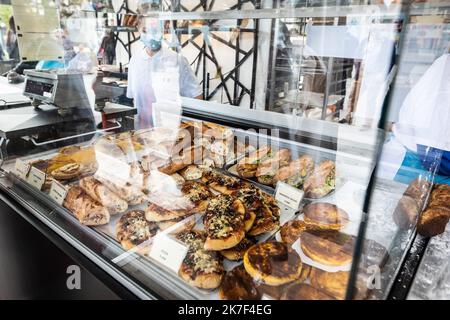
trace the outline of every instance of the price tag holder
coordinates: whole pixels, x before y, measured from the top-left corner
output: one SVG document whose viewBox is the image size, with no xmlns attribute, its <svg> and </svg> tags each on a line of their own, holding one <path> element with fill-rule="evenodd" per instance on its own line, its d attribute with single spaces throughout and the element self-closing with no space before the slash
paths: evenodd
<svg viewBox="0 0 450 320">
<path fill-rule="evenodd" d="M 276 186 L 275 195 L 276 200 L 292 209 L 298 210 L 301 202 L 304 196 L 304 191 L 291 186 L 283 182 L 279 181 Z"/>
<path fill-rule="evenodd" d="M 31 167 L 30 171 L 26 180 L 28 183 L 39 190 L 41 190 L 43 185 L 44 185 L 46 178 L 46 174 L 38 169 L 34 167 Z"/>
<path fill-rule="evenodd" d="M 188 250 L 187 246 L 165 234 L 158 234 L 154 237 L 152 247 L 150 253 L 150 257 L 154 259 L 170 269 L 176 273 L 178 273 L 180 267 L 186 255 Z"/>
<path fill-rule="evenodd" d="M 28 174 L 30 170 L 30 165 L 23 161 L 19 159 L 17 159 L 15 163 L 15 172 L 18 177 L 22 179 L 26 180 Z"/>
<path fill-rule="evenodd" d="M 49 195 L 54 201 L 60 205 L 62 205 L 67 195 L 68 190 L 65 186 L 60 183 L 56 181 L 53 181 L 51 185 L 51 187 Z"/>
</svg>

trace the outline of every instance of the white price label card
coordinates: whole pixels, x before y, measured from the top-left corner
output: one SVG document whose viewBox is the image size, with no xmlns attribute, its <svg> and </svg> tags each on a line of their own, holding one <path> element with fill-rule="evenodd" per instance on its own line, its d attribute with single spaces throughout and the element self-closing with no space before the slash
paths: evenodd
<svg viewBox="0 0 450 320">
<path fill-rule="evenodd" d="M 21 178 L 25 180 L 30 170 L 30 165 L 23 161 L 19 159 L 17 159 L 15 163 L 15 173 Z"/>
<path fill-rule="evenodd" d="M 301 190 L 291 186 L 283 182 L 279 181 L 277 184 L 275 192 L 275 196 L 276 200 L 290 208 L 297 210 L 299 207 L 302 200 L 304 196 L 304 191 Z"/>
<path fill-rule="evenodd" d="M 175 272 L 178 273 L 180 267 L 188 251 L 188 247 L 182 243 L 176 240 L 165 234 L 161 233 L 156 235 L 153 240 L 153 244 L 150 253 L 150 257 L 151 257 Z"/>
<path fill-rule="evenodd" d="M 30 171 L 26 180 L 28 183 L 39 190 L 41 190 L 43 185 L 44 185 L 46 178 L 46 174 L 40 170 L 34 167 L 31 167 Z"/>
<path fill-rule="evenodd" d="M 60 205 L 62 205 L 67 195 L 68 190 L 65 186 L 60 183 L 56 181 L 53 181 L 51 185 L 51 187 L 49 195 L 54 201 Z"/>
</svg>

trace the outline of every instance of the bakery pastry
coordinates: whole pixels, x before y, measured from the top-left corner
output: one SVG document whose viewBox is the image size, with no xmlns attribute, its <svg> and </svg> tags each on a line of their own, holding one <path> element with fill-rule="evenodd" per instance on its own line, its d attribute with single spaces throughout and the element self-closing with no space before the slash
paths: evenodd
<svg viewBox="0 0 450 320">
<path fill-rule="evenodd" d="M 212 137 L 218 140 L 224 140 L 228 139 L 233 136 L 233 132 L 230 128 L 220 125 L 213 123 L 207 122 L 203 122 L 203 136 Z"/>
<path fill-rule="evenodd" d="M 292 285 L 292 281 L 283 285 L 275 286 L 268 285 L 263 283 L 257 283 L 257 288 L 260 293 L 269 297 L 276 300 L 279 300 L 286 291 L 288 287 Z M 295 283 L 301 283 L 305 282 L 308 278 L 312 268 L 309 266 L 303 263 L 302 266 L 302 270 L 299 278 L 295 280 Z"/>
<path fill-rule="evenodd" d="M 440 207 L 445 207 L 449 209 L 450 209 L 450 186 L 445 184 L 437 184 L 439 185 L 435 185 L 431 194 L 431 198 L 430 200 L 429 207 L 437 206 Z"/>
<path fill-rule="evenodd" d="M 306 197 L 315 199 L 324 197 L 325 196 L 335 189 L 335 164 L 332 160 L 327 160 L 320 163 L 313 172 L 306 180 L 304 184 L 304 188 Z"/>
<path fill-rule="evenodd" d="M 238 190 L 243 186 L 242 182 L 234 178 L 220 173 L 214 170 L 209 170 L 204 172 L 202 180 L 207 186 L 214 190 L 226 195 L 230 195 L 234 192 Z"/>
<path fill-rule="evenodd" d="M 252 277 L 255 281 L 259 281 L 269 285 L 282 285 L 295 280 L 301 275 L 302 265 L 301 259 L 297 253 L 285 243 L 277 242 L 266 242 L 255 245 L 246 251 L 244 258 L 244 266 L 246 270 Z"/>
<path fill-rule="evenodd" d="M 72 186 L 69 190 L 64 201 L 63 206 L 72 212 L 76 217 L 82 224 L 90 226 L 94 226 L 103 225 L 109 223 L 110 219 L 110 215 L 107 209 L 103 206 L 97 202 L 84 192 L 81 188 L 77 186 Z"/>
<path fill-rule="evenodd" d="M 238 161 L 236 168 L 237 173 L 242 177 L 247 178 L 251 178 L 255 177 L 259 164 L 266 158 L 271 156 L 271 149 L 268 145 L 262 147 L 256 151 Z"/>
<path fill-rule="evenodd" d="M 150 203 L 148 207 L 146 208 L 145 213 L 146 218 L 148 221 L 157 222 L 169 221 L 181 218 L 187 217 L 190 211 L 193 207 L 193 205 L 189 203 L 186 199 L 174 199 L 172 200 L 182 200 L 168 205 L 160 203 L 156 204 L 157 203 Z"/>
<path fill-rule="evenodd" d="M 287 149 L 282 149 L 270 155 L 271 156 L 260 162 L 256 171 L 255 176 L 259 182 L 265 185 L 273 185 L 275 181 L 275 177 L 277 173 L 280 168 L 288 165 L 291 158 L 291 152 Z"/>
<path fill-rule="evenodd" d="M 147 198 L 143 192 L 139 187 L 140 186 L 135 186 L 128 182 L 112 181 L 102 175 L 97 175 L 94 177 L 110 190 L 124 200 L 131 206 L 143 204 Z"/>
<path fill-rule="evenodd" d="M 333 204 L 327 203 L 312 203 L 308 205 L 303 208 L 304 220 L 306 224 L 311 225 L 315 229 L 338 230 L 342 229 L 349 222 L 349 218 L 347 213 Z"/>
<path fill-rule="evenodd" d="M 145 219 L 145 215 L 144 211 L 138 210 L 134 210 L 128 212 L 121 216 L 117 224 L 116 229 L 117 235 L 117 239 L 121 244 L 123 248 L 127 251 L 139 245 L 153 237 L 157 232 L 158 228 L 157 224 L 149 222 Z M 145 250 L 138 251 L 144 254 Z"/>
<path fill-rule="evenodd" d="M 259 300 L 261 297 L 261 293 L 257 289 L 250 275 L 246 272 L 244 267 L 240 265 L 229 271 L 226 274 L 219 289 L 219 295 L 220 299 L 225 300 Z"/>
<path fill-rule="evenodd" d="M 176 228 L 172 231 L 171 230 L 170 234 L 178 234 L 184 232 L 186 232 L 192 230 L 196 223 L 195 219 L 190 219 L 182 223 Z M 170 228 L 179 223 L 185 219 L 184 217 L 172 220 L 162 221 L 157 223 L 158 227 L 161 231 L 165 231 Z"/>
<path fill-rule="evenodd" d="M 289 165 L 284 167 L 280 168 L 274 178 L 274 182 L 282 181 L 294 187 L 299 188 L 303 188 L 303 185 L 307 177 L 313 172 L 315 164 L 314 163 L 313 158 L 307 155 L 304 155 L 299 158 L 289 163 Z"/>
<path fill-rule="evenodd" d="M 245 228 L 246 232 L 249 232 L 253 226 L 256 219 L 256 211 L 260 210 L 262 206 L 262 198 L 260 190 L 250 185 L 249 187 L 243 188 L 233 193 L 233 196 L 240 200 L 243 204 L 246 210 L 244 220 Z"/>
<path fill-rule="evenodd" d="M 315 268 L 313 268 L 310 275 L 310 281 L 312 286 L 316 288 L 338 300 L 344 300 L 346 297 L 348 283 L 350 272 L 341 271 L 337 272 L 328 272 Z M 367 289 L 359 278 L 356 282 L 355 300 L 360 300 L 364 299 L 367 293 Z"/>
<path fill-rule="evenodd" d="M 217 252 L 204 249 L 204 247 L 206 236 L 203 232 L 197 231 L 192 231 L 178 234 L 177 238 L 188 246 L 188 251 L 181 265 L 178 273 L 181 278 L 188 283 L 196 287 L 204 289 L 215 289 L 219 287 L 225 272 L 220 257 Z"/>
<path fill-rule="evenodd" d="M 404 196 L 407 196 L 415 200 L 420 211 L 422 210 L 425 203 L 427 197 L 431 189 L 432 185 L 427 179 L 426 177 L 420 176 L 420 177 L 413 181 L 404 192 Z"/>
<path fill-rule="evenodd" d="M 349 272 L 328 272 L 315 268 L 311 272 L 310 280 L 311 278 L 311 285 L 320 290 L 330 295 L 339 300 L 344 300 L 346 295 L 349 276 Z"/>
<path fill-rule="evenodd" d="M 182 186 L 185 182 L 186 181 L 180 174 L 176 173 L 171 175 L 170 176 L 176 184 L 178 186 Z"/>
<path fill-rule="evenodd" d="M 281 227 L 280 234 L 282 241 L 290 245 L 294 243 L 300 238 L 300 234 L 305 231 L 308 227 L 306 223 L 302 220 L 291 220 L 286 223 Z"/>
<path fill-rule="evenodd" d="M 450 210 L 446 207 L 440 207 L 434 206 L 436 207 L 430 207 L 425 210 L 419 218 L 417 226 L 417 232 L 421 235 L 427 237 L 432 237 L 440 234 L 444 232 L 446 228 L 447 223 L 449 222 L 450 216 Z"/>
<path fill-rule="evenodd" d="M 54 178 L 58 180 L 70 180 L 79 177 L 79 176 L 81 172 L 81 165 L 77 163 L 71 163 L 64 165 L 50 172 L 50 175 Z"/>
<path fill-rule="evenodd" d="M 220 251 L 221 255 L 228 259 L 228 260 L 237 261 L 241 260 L 248 249 L 256 243 L 255 239 L 249 237 L 245 237 L 240 243 L 233 247 L 232 248 Z"/>
<path fill-rule="evenodd" d="M 202 178 L 203 174 L 203 170 L 199 167 L 196 165 L 189 165 L 189 166 L 180 171 L 181 176 L 186 180 L 198 180 Z"/>
<path fill-rule="evenodd" d="M 106 187 L 99 181 L 92 177 L 87 177 L 80 180 L 80 187 L 90 196 L 96 201 L 106 207 L 111 214 L 115 214 L 125 212 L 128 208 L 128 203 Z"/>
<path fill-rule="evenodd" d="M 267 194 L 261 192 L 262 205 L 256 212 L 256 218 L 254 223 L 248 234 L 252 236 L 256 236 L 264 233 L 274 231 L 278 229 L 280 224 L 280 209 L 277 204 L 275 199 L 271 196 Z"/>
<path fill-rule="evenodd" d="M 232 137 L 231 139 L 221 140 L 216 140 L 210 144 L 209 149 L 210 152 L 221 156 L 226 156 L 233 151 L 233 143 L 234 139 Z"/>
<path fill-rule="evenodd" d="M 315 288 L 310 285 L 302 283 L 295 283 L 288 287 L 285 293 L 282 295 L 281 300 L 335 300 L 333 297 L 320 290 Z"/>
<path fill-rule="evenodd" d="M 332 266 L 341 266 L 349 264 L 352 260 L 355 238 L 354 236 L 349 235 L 333 230 L 306 230 L 300 234 L 301 244 L 301 249 L 306 256 L 315 261 L 322 264 Z"/>
<path fill-rule="evenodd" d="M 411 227 L 416 224 L 420 211 L 417 201 L 412 197 L 407 195 L 403 195 L 399 201 L 393 214 L 393 219 L 397 226 L 402 229 L 407 229 Z"/>
<path fill-rule="evenodd" d="M 165 164 L 157 168 L 162 173 L 169 175 L 171 175 L 183 169 L 189 165 L 189 163 L 186 163 L 183 157 L 179 156 L 172 158 L 171 160 L 165 161 Z"/>
<path fill-rule="evenodd" d="M 232 248 L 242 241 L 245 236 L 245 230 L 244 221 L 245 209 L 241 201 L 231 196 L 225 195 L 221 195 L 210 200 L 203 220 L 207 236 L 205 243 L 205 249 L 218 251 Z"/>
<path fill-rule="evenodd" d="M 191 203 L 192 207 L 189 212 L 191 214 L 195 213 L 204 212 L 208 205 L 209 200 L 211 199 L 212 195 L 207 186 L 200 182 L 192 181 L 186 181 L 182 186 L 181 191 L 188 200 Z"/>
</svg>

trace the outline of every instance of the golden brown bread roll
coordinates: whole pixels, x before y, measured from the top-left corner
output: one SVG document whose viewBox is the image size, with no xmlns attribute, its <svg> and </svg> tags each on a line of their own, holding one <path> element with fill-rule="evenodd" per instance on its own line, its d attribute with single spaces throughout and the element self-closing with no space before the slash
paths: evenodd
<svg viewBox="0 0 450 320">
<path fill-rule="evenodd" d="M 333 204 L 322 202 L 315 203 L 311 203 L 304 207 L 303 212 L 304 216 L 304 220 L 306 224 L 311 226 L 316 229 L 335 230 L 339 230 L 343 228 L 347 225 L 349 221 L 349 217 L 347 213 Z"/>
</svg>

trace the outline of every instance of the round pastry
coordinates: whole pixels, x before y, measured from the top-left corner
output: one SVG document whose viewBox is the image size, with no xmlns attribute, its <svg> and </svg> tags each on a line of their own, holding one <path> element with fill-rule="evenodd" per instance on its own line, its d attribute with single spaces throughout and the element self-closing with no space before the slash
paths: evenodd
<svg viewBox="0 0 450 320">
<path fill-rule="evenodd" d="M 158 229 L 156 223 L 151 223 L 146 220 L 144 211 L 134 210 L 135 211 L 130 211 L 124 214 L 119 220 L 116 227 L 118 241 L 120 242 L 123 248 L 127 251 L 137 246 L 153 237 L 157 232 Z"/>
<path fill-rule="evenodd" d="M 288 287 L 285 293 L 282 295 L 281 300 L 335 300 L 334 298 L 323 292 L 307 284 L 299 283 L 295 283 Z"/>
<path fill-rule="evenodd" d="M 207 208 L 204 218 L 204 224 L 207 234 L 207 238 L 205 242 L 205 249 L 218 251 L 232 248 L 242 241 L 245 236 L 245 227 L 244 223 L 245 209 L 242 202 L 231 196 L 222 195 L 215 198 L 211 199 Z"/>
<path fill-rule="evenodd" d="M 246 237 L 238 244 L 232 248 L 230 249 L 220 251 L 221 255 L 228 259 L 228 260 L 237 261 L 242 259 L 246 251 L 251 247 L 256 244 L 256 243 L 255 239 L 247 237 Z"/>
<path fill-rule="evenodd" d="M 307 230 L 307 226 L 305 222 L 301 220 L 291 220 L 285 224 L 281 227 L 280 234 L 282 241 L 290 245 L 294 243 L 299 239 L 300 235 L 303 231 Z"/>
<path fill-rule="evenodd" d="M 298 279 L 301 274 L 302 264 L 300 257 L 294 250 L 284 243 L 276 242 L 266 242 L 255 245 L 249 249 L 247 251 L 244 256 L 244 265 L 246 270 L 252 277 L 256 281 L 260 281 L 266 284 L 275 286 L 282 285 L 295 280 Z"/>
<path fill-rule="evenodd" d="M 352 259 L 355 237 L 337 231 L 323 230 L 308 230 L 301 233 L 300 237 L 301 241 L 301 249 L 306 256 L 319 263 L 331 266 L 341 266 L 350 263 Z"/>
<path fill-rule="evenodd" d="M 323 291 L 339 300 L 344 300 L 346 295 L 348 280 L 349 276 L 349 272 L 328 272 L 320 270 L 321 269 L 314 268 L 311 273 L 311 285 Z"/>
<path fill-rule="evenodd" d="M 225 276 L 219 289 L 219 295 L 220 299 L 225 300 L 258 300 L 261 298 L 261 294 L 258 291 L 250 275 L 246 272 L 244 267 L 240 265 L 228 272 Z"/>
<path fill-rule="evenodd" d="M 289 286 L 292 285 L 292 282 L 283 285 L 277 286 L 273 286 L 262 283 L 258 283 L 257 286 L 258 291 L 265 295 L 266 295 L 273 299 L 278 300 L 281 298 L 281 297 L 286 291 Z M 312 268 L 308 265 L 304 264 L 302 264 L 302 270 L 299 278 L 295 280 L 295 283 L 301 283 L 307 280 L 311 271 Z"/>
<path fill-rule="evenodd" d="M 76 163 L 69 163 L 55 170 L 54 170 L 50 173 L 52 177 L 58 180 L 70 180 L 75 178 L 79 176 L 81 171 L 81 167 L 80 164 Z"/>
<path fill-rule="evenodd" d="M 351 274 L 348 272 L 328 272 L 315 268 L 311 272 L 310 277 L 311 285 L 320 290 L 333 297 L 338 300 L 344 300 L 346 297 L 349 275 Z M 355 299 L 359 300 L 364 299 L 367 292 L 367 288 L 365 287 L 363 282 L 358 279 L 356 285 L 356 295 Z"/>
<path fill-rule="evenodd" d="M 181 265 L 178 273 L 181 278 L 188 283 L 196 287 L 204 289 L 216 289 L 221 283 L 224 273 L 222 262 L 217 252 L 213 251 L 209 251 L 204 249 L 206 235 L 202 232 L 194 231 L 178 234 L 177 238 L 188 246 L 188 251 Z"/>
<path fill-rule="evenodd" d="M 328 203 L 312 203 L 306 206 L 305 206 L 303 210 L 305 223 L 319 229 L 334 230 L 339 230 L 343 228 L 349 221 L 348 214 L 343 210 L 339 208 L 335 205 Z"/>
</svg>

